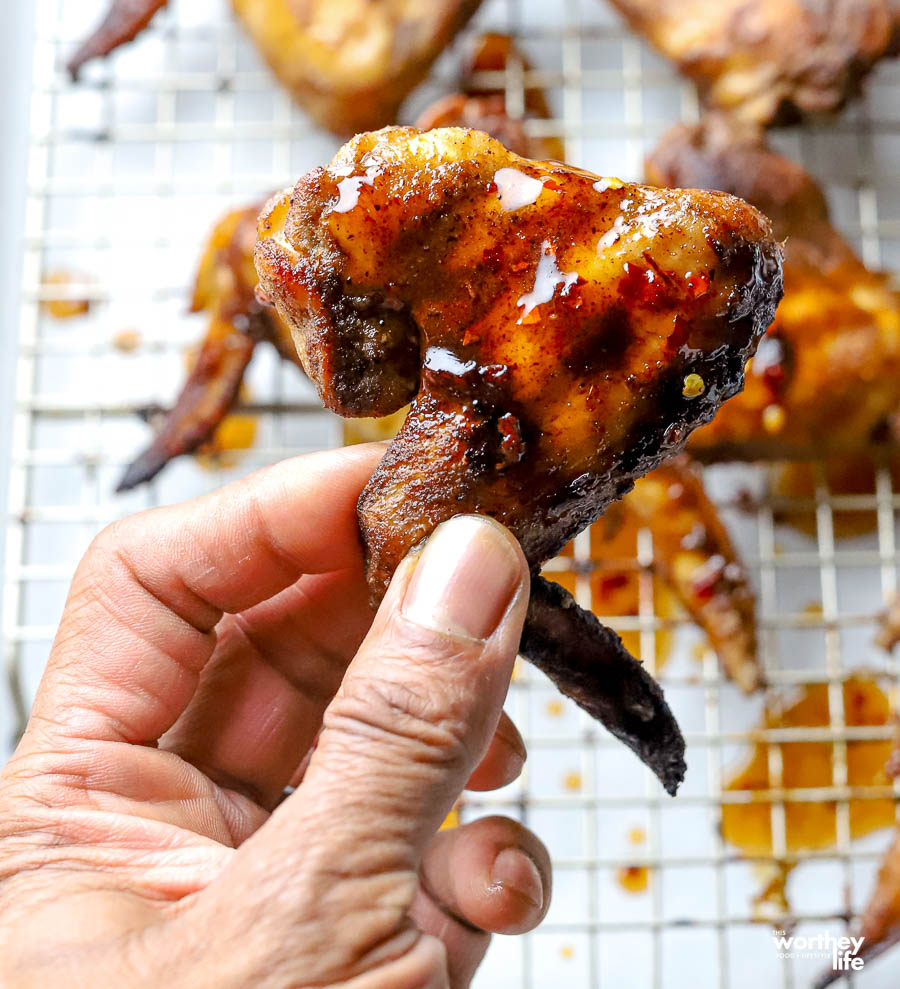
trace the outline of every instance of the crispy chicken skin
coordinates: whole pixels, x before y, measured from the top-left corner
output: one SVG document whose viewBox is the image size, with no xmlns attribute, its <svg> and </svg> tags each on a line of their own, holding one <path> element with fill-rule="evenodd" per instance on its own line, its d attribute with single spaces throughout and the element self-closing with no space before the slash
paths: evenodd
<svg viewBox="0 0 900 989">
<path fill-rule="evenodd" d="M 444 97 L 425 110 L 416 124 L 422 130 L 452 126 L 482 130 L 498 140 L 509 149 L 526 157 L 563 160 L 565 156 L 563 143 L 558 137 L 533 135 L 527 130 L 528 120 L 549 120 L 552 116 L 544 91 L 538 88 L 525 87 L 521 118 L 509 113 L 505 88 L 492 88 L 479 81 L 479 76 L 489 73 L 506 73 L 515 62 L 524 74 L 531 70 L 530 62 L 516 47 L 513 39 L 505 34 L 487 33 L 478 37 L 464 61 L 460 78 L 460 91 Z"/>
<path fill-rule="evenodd" d="M 725 111 L 746 124 L 790 123 L 803 115 L 835 112 L 858 93 L 865 76 L 882 57 L 896 53 L 900 11 L 894 0 L 675 0 L 610 0 L 634 30 L 645 37 L 697 85 L 702 100 L 711 108 Z"/>
<path fill-rule="evenodd" d="M 434 61 L 475 12 L 482 0 L 314 0 L 231 0 L 236 15 L 280 82 L 320 125 L 341 135 L 394 122 L 403 99 L 424 79 Z M 121 44 L 134 38 L 167 0 L 112 0 L 112 8 L 98 30 L 80 46 L 67 65 L 73 78 L 88 59 L 111 52 Z"/>
<path fill-rule="evenodd" d="M 896 424 L 900 407 L 900 294 L 891 288 L 886 275 L 869 271 L 830 223 L 825 198 L 812 177 L 796 164 L 770 151 L 762 142 L 718 116 L 696 126 L 678 126 L 669 131 L 647 161 L 647 178 L 662 186 L 697 186 L 728 191 L 754 204 L 771 218 L 776 236 L 785 240 L 784 298 L 748 372 L 744 392 L 726 404 L 716 418 L 692 437 L 689 450 L 700 459 L 810 458 L 852 452 L 897 439 Z"/>
<path fill-rule="evenodd" d="M 305 175 L 292 192 L 273 198 L 261 215 L 256 260 L 262 288 L 291 327 L 305 369 L 328 407 L 346 416 L 387 415 L 411 401 L 410 412 L 360 499 L 359 512 L 372 596 L 380 598 L 398 562 L 440 522 L 462 511 L 495 516 L 515 533 L 535 571 L 644 474 L 681 447 L 690 432 L 741 387 L 744 364 L 770 320 L 781 291 L 780 254 L 764 217 L 738 199 L 714 193 L 657 190 L 606 179 L 553 162 L 526 161 L 477 130 L 391 128 L 353 138 L 328 166 Z M 680 735 L 654 683 L 625 652 L 619 639 L 578 608 L 566 591 L 535 577 L 522 652 L 639 753 L 672 791 L 683 771 Z"/>
<path fill-rule="evenodd" d="M 236 402 L 245 371 L 259 342 L 265 340 L 273 344 L 284 359 L 297 362 L 296 352 L 288 330 L 271 308 L 260 305 L 254 294 L 258 279 L 252 259 L 259 203 L 247 208 L 231 211 L 215 227 L 199 266 L 191 308 L 193 312 L 206 311 L 210 314 L 209 326 L 195 362 L 173 408 L 168 412 L 161 428 L 150 444 L 126 470 L 117 488 L 119 492 L 129 490 L 153 478 L 173 458 L 199 449 L 210 441 L 217 428 Z"/>
<path fill-rule="evenodd" d="M 747 573 L 715 506 L 707 494 L 696 468 L 684 454 L 668 461 L 637 482 L 620 504 L 636 516 L 652 535 L 654 565 L 660 578 L 674 590 L 679 600 L 697 624 L 705 631 L 726 675 L 748 694 L 761 687 L 763 679 L 757 653 L 755 599 Z"/>
</svg>

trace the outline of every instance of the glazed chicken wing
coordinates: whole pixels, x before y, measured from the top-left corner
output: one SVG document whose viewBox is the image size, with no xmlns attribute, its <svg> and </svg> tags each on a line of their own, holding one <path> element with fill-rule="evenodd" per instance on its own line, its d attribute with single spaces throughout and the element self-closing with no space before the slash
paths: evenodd
<svg viewBox="0 0 900 989">
<path fill-rule="evenodd" d="M 335 0 L 232 0 L 235 14 L 281 83 L 318 123 L 341 135 L 394 122 L 400 105 L 412 89 L 423 80 L 434 61 L 478 8 L 479 0 Z M 112 7 L 97 31 L 77 49 L 67 65 L 74 78 L 85 62 L 94 57 L 107 54 L 134 37 L 147 25 L 155 12 L 166 4 L 166 0 L 112 0 Z"/>
<path fill-rule="evenodd" d="M 410 412 L 360 499 L 359 511 L 371 591 L 378 600 L 399 561 L 440 522 L 460 512 L 478 512 L 496 517 L 516 534 L 534 571 L 683 441 L 741 386 L 745 361 L 771 318 L 781 290 L 780 253 L 761 214 L 734 197 L 704 192 L 661 191 L 605 179 L 560 164 L 522 159 L 482 133 L 452 128 L 427 132 L 396 128 L 356 137 L 326 167 L 307 174 L 292 191 L 272 200 L 261 215 L 256 261 L 263 289 L 292 329 L 303 365 L 327 407 L 348 416 L 387 415 L 411 401 Z M 576 606 L 568 592 L 535 576 L 522 650 L 565 691 L 628 743 L 673 791 L 683 771 L 682 741 L 656 685 L 627 654 L 616 636 Z"/>
<path fill-rule="evenodd" d="M 895 53 L 900 29 L 900 7 L 892 0 L 656 0 L 610 0 L 634 30 L 643 35 L 697 85 L 701 98 L 709 107 L 727 112 L 746 124 L 787 123 L 803 115 L 836 111 L 858 92 L 865 76 L 882 57 Z"/>
<path fill-rule="evenodd" d="M 691 438 L 690 452 L 703 459 L 809 458 L 851 452 L 898 439 L 895 431 L 900 407 L 900 293 L 892 289 L 886 275 L 870 272 L 830 223 L 825 198 L 811 176 L 798 165 L 778 155 L 722 118 L 711 118 L 697 127 L 678 126 L 667 133 L 648 161 L 648 179 L 663 186 L 694 186 L 724 190 L 750 201 L 771 218 L 777 238 L 785 240 L 784 297 L 748 371 L 745 390 Z"/>
</svg>

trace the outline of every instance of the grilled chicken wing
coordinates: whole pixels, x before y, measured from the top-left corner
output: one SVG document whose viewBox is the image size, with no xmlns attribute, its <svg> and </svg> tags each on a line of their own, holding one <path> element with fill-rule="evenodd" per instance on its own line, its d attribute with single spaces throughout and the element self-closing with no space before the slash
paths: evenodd
<svg viewBox="0 0 900 989">
<path fill-rule="evenodd" d="M 531 70 L 530 62 L 516 47 L 512 38 L 504 34 L 489 33 L 480 36 L 464 61 L 460 81 L 460 91 L 437 101 L 420 116 L 416 126 L 423 130 L 452 126 L 465 127 L 485 131 L 513 151 L 526 157 L 564 160 L 563 142 L 557 137 L 532 135 L 527 128 L 529 120 L 549 120 L 552 116 L 546 97 L 540 88 L 524 87 L 522 113 L 517 115 L 509 112 L 505 85 L 490 87 L 480 80 L 487 73 L 506 74 L 515 64 L 523 75 Z"/>
<path fill-rule="evenodd" d="M 413 0 L 232 0 L 235 13 L 278 79 L 318 123 L 341 135 L 394 122 L 400 105 L 412 89 L 424 79 L 432 63 L 476 11 L 482 0 L 429 0 L 428 4 Z M 112 0 L 112 8 L 98 30 L 80 46 L 67 65 L 75 78 L 84 63 L 95 56 L 106 54 L 135 37 L 167 0 Z"/>
<path fill-rule="evenodd" d="M 690 432 L 741 386 L 744 363 L 770 320 L 780 292 L 780 252 L 762 215 L 735 198 L 711 193 L 662 191 L 602 178 L 555 163 L 524 160 L 478 131 L 394 128 L 355 137 L 332 161 L 268 204 L 260 219 L 256 261 L 263 289 L 292 329 L 303 364 L 327 406 L 347 416 L 387 415 L 411 401 L 410 412 L 360 499 L 359 511 L 372 596 L 379 599 L 398 562 L 442 520 L 467 510 L 492 515 L 514 531 L 535 571 L 647 471 L 681 446 Z M 643 757 L 671 791 L 683 772 L 682 741 L 656 685 L 625 652 L 619 639 L 578 607 L 565 590 L 536 576 L 521 651 Z"/>
<path fill-rule="evenodd" d="M 210 323 L 196 360 L 176 402 L 151 443 L 126 470 L 117 490 L 126 491 L 153 478 L 172 458 L 198 450 L 206 445 L 237 400 L 243 377 L 258 342 L 265 340 L 275 345 L 281 356 L 296 363 L 297 357 L 289 332 L 272 309 L 260 305 L 254 294 L 258 280 L 252 260 L 259 204 L 230 212 L 215 227 L 199 267 L 191 309 L 210 312 Z"/>
<path fill-rule="evenodd" d="M 894 432 L 900 409 L 900 294 L 890 287 L 887 276 L 869 271 L 830 223 L 825 198 L 811 176 L 798 165 L 770 151 L 766 146 L 722 118 L 712 118 L 696 127 L 678 126 L 667 133 L 647 162 L 647 175 L 655 184 L 723 189 L 754 204 L 772 219 L 776 237 L 785 239 L 784 297 L 749 369 L 743 393 L 725 405 L 713 422 L 697 431 L 690 441 L 690 452 L 703 459 L 809 458 L 851 452 L 897 438 Z"/>
<path fill-rule="evenodd" d="M 895 53 L 900 32 L 900 7 L 892 0 L 676 0 L 610 0 L 634 30 L 643 35 L 697 85 L 702 99 L 709 107 L 727 112 L 747 124 L 789 123 L 803 115 L 836 111 L 858 93 L 863 79 L 881 58 Z"/>
</svg>

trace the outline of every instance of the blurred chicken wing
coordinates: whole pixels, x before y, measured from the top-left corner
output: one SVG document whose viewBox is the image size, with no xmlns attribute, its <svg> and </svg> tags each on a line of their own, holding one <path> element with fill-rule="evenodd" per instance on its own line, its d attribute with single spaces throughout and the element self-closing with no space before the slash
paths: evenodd
<svg viewBox="0 0 900 989">
<path fill-rule="evenodd" d="M 747 573 L 715 506 L 705 491 L 701 477 L 684 455 L 670 460 L 637 482 L 621 504 L 637 517 L 652 535 L 654 564 L 661 579 L 674 590 L 681 603 L 696 623 L 705 631 L 726 675 L 746 693 L 751 693 L 762 684 L 762 673 L 757 655 L 755 599 Z"/>
<path fill-rule="evenodd" d="M 835 112 L 858 93 L 865 76 L 881 58 L 895 53 L 900 32 L 900 7 L 892 0 L 628 0 L 610 0 L 635 31 L 644 36 L 697 85 L 701 98 L 709 107 L 729 113 L 745 124 L 789 123 L 803 115 Z"/>
<path fill-rule="evenodd" d="M 199 450 L 209 443 L 222 422 L 237 401 L 242 381 L 256 346 L 261 341 L 271 342 L 283 358 L 298 363 L 290 333 L 271 308 L 260 305 L 254 296 L 258 280 L 252 260 L 259 204 L 230 212 L 216 225 L 205 250 L 198 270 L 191 308 L 193 312 L 206 311 L 211 315 L 208 330 L 179 397 L 150 444 L 128 467 L 118 486 L 117 491 L 129 490 L 153 478 L 172 458 Z"/>
<path fill-rule="evenodd" d="M 355 137 L 328 166 L 305 175 L 292 192 L 272 199 L 261 216 L 256 261 L 263 289 L 291 328 L 304 366 L 327 406 L 347 416 L 387 415 L 411 401 L 410 412 L 360 499 L 360 519 L 372 595 L 378 600 L 399 561 L 441 521 L 466 510 L 491 515 L 514 531 L 537 575 L 540 566 L 666 456 L 675 453 L 694 429 L 740 388 L 746 359 L 770 320 L 781 290 L 780 255 L 764 216 L 733 197 L 701 192 L 662 191 L 605 179 L 557 163 L 524 160 L 482 133 L 453 128 L 424 132 L 398 127 Z M 674 789 L 683 770 L 680 736 L 655 684 L 624 650 L 618 637 L 576 606 L 567 591 L 536 576 L 521 651 L 628 744 Z"/>
<path fill-rule="evenodd" d="M 669 131 L 647 161 L 648 179 L 661 186 L 691 186 L 720 189 L 740 196 L 771 217 L 777 238 L 785 240 L 784 297 L 748 371 L 744 392 L 726 404 L 713 422 L 697 431 L 688 447 L 699 459 L 805 459 L 860 450 L 897 440 L 896 426 L 900 409 L 900 294 L 892 288 L 886 275 L 869 271 L 829 221 L 826 199 L 812 177 L 800 166 L 772 152 L 761 142 L 719 116 L 696 126 L 678 126 Z"/>
<path fill-rule="evenodd" d="M 281 83 L 319 124 L 341 135 L 394 122 L 401 102 L 426 76 L 433 62 L 477 10 L 480 0 L 341 0 L 232 0 L 235 14 Z M 98 29 L 76 51 L 67 65 L 74 78 L 85 62 L 94 57 L 107 54 L 126 41 L 132 40 L 168 0 L 112 0 L 111 9 Z"/>
</svg>

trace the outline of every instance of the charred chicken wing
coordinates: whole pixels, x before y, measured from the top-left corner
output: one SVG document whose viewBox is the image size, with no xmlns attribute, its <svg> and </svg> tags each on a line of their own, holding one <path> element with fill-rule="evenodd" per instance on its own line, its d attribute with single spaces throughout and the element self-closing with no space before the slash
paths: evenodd
<svg viewBox="0 0 900 989">
<path fill-rule="evenodd" d="M 656 0 L 610 0 L 632 26 L 697 85 L 702 99 L 710 108 L 725 111 L 747 124 L 789 123 L 802 115 L 836 111 L 858 92 L 865 76 L 882 57 L 895 53 L 900 32 L 900 7 L 892 0 Z"/>
<path fill-rule="evenodd" d="M 690 443 L 691 453 L 704 459 L 807 458 L 851 452 L 897 439 L 896 425 L 900 408 L 900 294 L 891 288 L 887 276 L 869 271 L 830 223 L 825 198 L 812 177 L 798 165 L 778 155 L 722 118 L 712 118 L 696 127 L 678 126 L 667 133 L 647 163 L 648 179 L 662 186 L 695 186 L 718 189 L 739 195 L 771 217 L 777 238 L 785 240 L 784 299 L 749 368 L 744 392 L 727 403 L 712 423 L 697 431 Z"/>
<path fill-rule="evenodd" d="M 716 193 L 658 190 L 602 178 L 553 162 L 523 160 L 483 133 L 452 128 L 425 132 L 395 127 L 353 138 L 327 167 L 310 172 L 291 191 L 270 201 L 260 219 L 256 261 L 262 288 L 291 328 L 303 365 L 327 406 L 346 416 L 388 415 L 411 401 L 410 412 L 360 499 L 359 512 L 372 597 L 379 599 L 398 562 L 441 521 L 466 511 L 493 515 L 515 533 L 535 571 L 645 473 L 679 449 L 691 431 L 741 387 L 745 361 L 770 320 L 781 291 L 780 251 L 763 216 L 740 200 Z M 580 608 L 563 588 L 535 576 L 521 651 L 640 755 L 672 791 L 683 773 L 683 741 L 655 683 L 627 653 L 616 636 Z"/>
<path fill-rule="evenodd" d="M 317 122 L 336 133 L 345 134 L 394 122 L 401 101 L 424 79 L 432 63 L 476 10 L 482 0 L 429 0 L 428 4 L 413 0 L 232 0 L 235 13 L 278 79 Z M 110 11 L 96 32 L 79 47 L 67 65 L 74 78 L 87 60 L 110 52 L 139 33 L 167 0 L 113 0 Z"/>
</svg>

